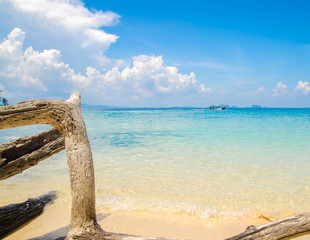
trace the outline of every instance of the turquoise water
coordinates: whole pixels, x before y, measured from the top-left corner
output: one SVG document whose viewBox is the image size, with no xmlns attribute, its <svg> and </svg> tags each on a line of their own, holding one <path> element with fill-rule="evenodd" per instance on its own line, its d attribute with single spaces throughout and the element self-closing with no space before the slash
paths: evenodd
<svg viewBox="0 0 310 240">
<path fill-rule="evenodd" d="M 308 211 L 310 202 L 310 109 L 228 109 L 224 111 L 210 111 L 206 109 L 104 109 L 84 108 L 83 112 L 93 153 L 95 167 L 97 207 L 98 211 L 146 211 L 154 213 L 168 213 L 193 215 L 201 219 L 216 218 L 257 217 L 261 215 L 277 216 Z M 44 161 L 37 166 L 5 181 L 0 182 L 0 203 L 8 203 L 27 196 L 33 197 L 49 190 L 59 190 L 59 200 L 69 205 L 70 199 L 69 178 L 64 151 Z M 2 143 L 20 136 L 30 135 L 45 130 L 47 126 L 35 126 L 1 131 L 0 142 Z"/>
</svg>

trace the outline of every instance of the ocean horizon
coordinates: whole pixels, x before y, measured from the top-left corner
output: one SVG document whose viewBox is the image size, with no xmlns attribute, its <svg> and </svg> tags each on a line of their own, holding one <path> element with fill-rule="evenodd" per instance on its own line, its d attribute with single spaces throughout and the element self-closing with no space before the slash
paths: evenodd
<svg viewBox="0 0 310 240">
<path fill-rule="evenodd" d="M 96 180 L 96 198 L 97 212 L 150 212 L 156 214 L 183 214 L 196 217 L 201 220 L 214 219 L 257 218 L 263 216 L 274 219 L 307 211 L 310 203 L 310 189 L 307 184 L 310 179 L 310 109 L 300 108 L 231 108 L 221 111 L 211 111 L 206 108 L 122 108 L 87 107 L 83 106 L 82 110 L 93 154 Z M 65 153 L 64 151 L 45 160 L 34 167 L 6 180 L 0 182 L 1 205 L 24 201 L 30 197 L 35 197 L 52 190 L 58 190 L 58 202 L 70 209 L 70 191 L 69 176 Z M 33 135 L 49 128 L 51 126 L 39 125 L 11 129 L 1 130 L 0 143 L 4 143 L 19 137 Z"/>
</svg>

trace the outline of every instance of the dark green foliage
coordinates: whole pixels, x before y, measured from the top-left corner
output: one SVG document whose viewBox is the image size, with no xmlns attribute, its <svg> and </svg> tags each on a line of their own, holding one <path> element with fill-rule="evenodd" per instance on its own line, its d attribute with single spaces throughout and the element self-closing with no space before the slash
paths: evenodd
<svg viewBox="0 0 310 240">
<path fill-rule="evenodd" d="M 9 105 L 8 100 L 5 98 L 0 96 L 0 105 L 7 106 L 5 105 Z M 0 91 L 0 95 L 2 91 L 3 92 L 1 89 Z"/>
</svg>

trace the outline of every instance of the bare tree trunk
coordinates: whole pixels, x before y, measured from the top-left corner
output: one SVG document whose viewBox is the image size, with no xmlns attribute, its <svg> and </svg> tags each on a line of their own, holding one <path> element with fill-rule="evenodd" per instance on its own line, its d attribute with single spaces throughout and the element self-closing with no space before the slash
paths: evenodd
<svg viewBox="0 0 310 240">
<path fill-rule="evenodd" d="M 57 129 L 51 129 L 38 134 L 32 136 L 20 138 L 0 145 L 0 180 L 6 179 L 19 173 L 35 165 L 54 154 L 64 150 L 64 137 Z"/>
<path fill-rule="evenodd" d="M 164 238 L 142 237 L 138 236 L 114 233 L 109 233 L 102 230 L 96 219 L 95 208 L 95 191 L 93 162 L 91 150 L 82 114 L 80 108 L 80 94 L 74 92 L 68 101 L 39 100 L 34 100 L 17 103 L 17 104 L 0 108 L 0 129 L 3 129 L 36 124 L 47 124 L 51 125 L 64 135 L 66 153 L 70 174 L 72 200 L 70 229 L 66 239 L 83 239 L 88 240 L 95 239 L 116 240 L 129 239 L 144 240 L 153 239 L 161 240 Z M 8 145 L 3 149 L 2 156 L 3 158 L 0 163 L 3 166 L 9 164 L 14 158 L 23 157 L 25 153 L 18 150 L 24 151 L 22 147 L 16 151 L 17 155 L 15 157 L 11 151 L 4 152 Z M 33 144 L 36 140 L 32 136 L 28 141 L 22 138 L 21 142 Z M 50 136 L 51 133 L 41 133 L 45 136 Z M 3 177 L 8 176 L 8 174 L 3 174 Z M 61 139 L 57 137 L 56 141 Z M 32 154 L 38 152 L 35 150 Z M 59 143 L 55 144 L 60 147 Z M 49 141 L 54 138 L 49 138 Z"/>
<path fill-rule="evenodd" d="M 65 146 L 70 175 L 72 201 L 70 230 L 66 239 L 94 239 L 104 237 L 105 233 L 97 223 L 95 211 L 95 184 L 93 162 L 92 154 L 82 114 L 80 108 L 80 93 L 74 92 L 67 101 L 41 100 L 34 100 L 17 103 L 17 104 L 0 108 L 0 129 L 3 129 L 36 124 L 47 124 L 51 125 L 64 135 L 65 141 Z"/>
<path fill-rule="evenodd" d="M 282 239 L 286 237 L 290 237 L 305 232 L 310 231 L 310 212 L 297 215 L 280 220 L 267 224 L 260 226 L 250 226 L 243 232 L 235 236 L 231 237 L 225 240 L 251 240 L 255 239 L 260 240 L 275 240 Z"/>
<path fill-rule="evenodd" d="M 22 203 L 15 204 L 11 204 L 6 206 L 0 207 L 0 237 L 1 239 L 6 236 L 19 227 L 28 222 L 34 218 L 42 213 L 45 206 L 48 202 L 52 201 L 57 196 L 53 192 L 46 195 L 43 195 L 37 198 L 31 198 L 26 201 Z"/>
</svg>

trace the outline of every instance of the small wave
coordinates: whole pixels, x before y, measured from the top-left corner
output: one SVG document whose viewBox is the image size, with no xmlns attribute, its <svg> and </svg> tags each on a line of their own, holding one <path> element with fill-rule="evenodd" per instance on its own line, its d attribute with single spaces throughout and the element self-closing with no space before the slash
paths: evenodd
<svg viewBox="0 0 310 240">
<path fill-rule="evenodd" d="M 241 208 L 237 209 L 230 206 L 202 206 L 196 202 L 176 201 L 172 202 L 156 199 L 158 200 L 149 200 L 135 199 L 128 197 L 103 197 L 97 199 L 97 208 L 99 212 L 143 212 L 147 212 L 157 214 L 162 214 L 185 215 L 195 217 L 201 220 L 214 219 L 234 219 L 251 217 L 252 218 L 258 218 L 258 216 L 263 215 L 253 209 L 246 207 Z"/>
</svg>

